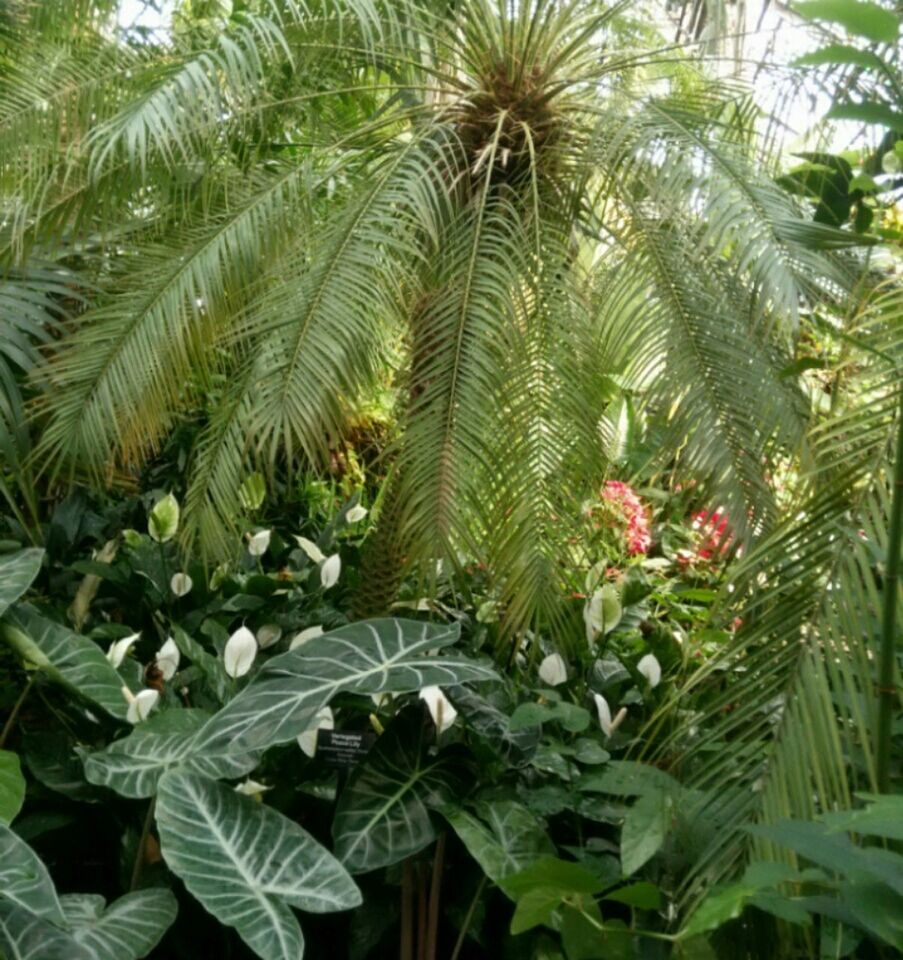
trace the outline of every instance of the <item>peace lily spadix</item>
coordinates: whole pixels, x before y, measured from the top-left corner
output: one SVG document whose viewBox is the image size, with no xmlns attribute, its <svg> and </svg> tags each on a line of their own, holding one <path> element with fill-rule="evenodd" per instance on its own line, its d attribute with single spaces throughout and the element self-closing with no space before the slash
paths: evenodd
<svg viewBox="0 0 903 960">
<path fill-rule="evenodd" d="M 167 542 L 173 538 L 178 530 L 180 511 L 178 502 L 171 492 L 157 502 L 148 516 L 148 532 L 152 539 L 161 543 Z"/>
<path fill-rule="evenodd" d="M 316 753 L 318 731 L 321 729 L 334 730 L 334 715 L 330 707 L 326 706 L 316 713 L 309 727 L 296 738 L 299 747 L 308 757 L 313 758 Z"/>
<path fill-rule="evenodd" d="M 545 657 L 541 663 L 539 669 L 539 676 L 542 681 L 550 686 L 556 686 L 565 683 L 568 677 L 566 663 L 560 654 L 555 653 Z"/>
<path fill-rule="evenodd" d="M 128 653 L 140 637 L 140 633 L 136 633 L 114 642 L 113 641 L 108 649 L 106 656 L 108 660 L 114 668 L 118 668 L 123 662 Z"/>
<path fill-rule="evenodd" d="M 610 707 L 605 697 L 595 692 L 594 699 L 597 710 L 598 719 L 601 730 L 607 737 L 611 735 L 623 721 L 627 713 L 626 707 L 622 707 L 618 712 L 616 716 L 612 719 Z"/>
<path fill-rule="evenodd" d="M 146 719 L 157 704 L 160 696 L 157 690 L 149 689 L 142 690 L 135 696 L 128 687 L 123 686 L 122 693 L 128 704 L 126 718 L 128 722 L 134 725 Z"/>
<path fill-rule="evenodd" d="M 256 657 L 258 649 L 257 641 L 253 633 L 247 628 L 242 626 L 232 634 L 226 644 L 223 655 L 224 668 L 229 677 L 236 678 L 246 675 L 249 671 Z"/>
<path fill-rule="evenodd" d="M 651 688 L 655 688 L 660 682 L 662 673 L 661 666 L 655 655 L 650 653 L 646 655 L 638 662 L 637 667 L 638 672 L 645 677 Z"/>
<path fill-rule="evenodd" d="M 172 637 L 166 640 L 157 653 L 155 659 L 155 664 L 165 681 L 170 681 L 177 671 L 180 661 L 180 652 Z"/>
<path fill-rule="evenodd" d="M 441 735 L 452 726 L 457 716 L 456 710 L 437 685 L 424 687 L 419 693 L 419 698 L 425 701 L 437 730 L 437 735 Z"/>
<path fill-rule="evenodd" d="M 314 542 L 305 537 L 296 535 L 295 539 L 298 545 L 311 561 L 315 563 L 322 563 L 327 557 Z"/>
<path fill-rule="evenodd" d="M 350 524 L 356 523 L 364 519 L 369 511 L 366 508 L 359 504 L 348 510 L 345 516 L 346 521 Z"/>
<path fill-rule="evenodd" d="M 170 588 L 174 595 L 178 597 L 182 597 L 188 594 L 191 590 L 193 586 L 192 578 L 187 574 L 182 572 L 178 572 L 173 575 L 170 582 Z"/>
<path fill-rule="evenodd" d="M 311 640 L 324 634 L 322 625 L 315 625 L 302 630 L 293 637 L 290 643 L 289 650 L 293 650 L 305 644 Z"/>
<path fill-rule="evenodd" d="M 248 535 L 248 550 L 251 555 L 255 557 L 259 557 L 265 554 L 269 546 L 271 538 L 271 530 L 266 529 L 257 532 L 252 535 Z"/>
<path fill-rule="evenodd" d="M 339 554 L 334 554 L 325 560 L 321 568 L 320 573 L 321 584 L 324 590 L 329 589 L 337 583 L 341 572 L 341 559 Z"/>
</svg>

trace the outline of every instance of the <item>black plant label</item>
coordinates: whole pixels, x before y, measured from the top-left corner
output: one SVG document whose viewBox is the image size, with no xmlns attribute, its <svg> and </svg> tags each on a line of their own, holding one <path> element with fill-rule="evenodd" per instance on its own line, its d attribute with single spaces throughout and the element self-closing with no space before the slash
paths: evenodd
<svg viewBox="0 0 903 960">
<path fill-rule="evenodd" d="M 337 731 L 321 729 L 318 731 L 317 746 L 317 755 L 323 758 L 329 765 L 340 768 L 351 768 L 363 760 L 376 740 L 376 734 L 372 732 Z"/>
</svg>

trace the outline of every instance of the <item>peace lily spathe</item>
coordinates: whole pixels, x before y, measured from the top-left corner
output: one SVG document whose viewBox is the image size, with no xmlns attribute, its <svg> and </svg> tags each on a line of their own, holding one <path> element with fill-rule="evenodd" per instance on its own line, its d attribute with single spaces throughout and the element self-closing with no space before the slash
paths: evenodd
<svg viewBox="0 0 903 960">
<path fill-rule="evenodd" d="M 252 556 L 259 557 L 265 554 L 270 544 L 271 536 L 271 530 L 265 529 L 248 536 L 248 551 Z"/>
<path fill-rule="evenodd" d="M 441 735 L 452 726 L 457 716 L 456 710 L 438 686 L 433 685 L 422 688 L 419 693 L 419 698 L 425 701 L 437 730 L 437 734 Z"/>
<path fill-rule="evenodd" d="M 359 504 L 357 504 L 346 512 L 345 517 L 346 521 L 350 524 L 357 523 L 365 518 L 368 512 L 366 508 Z"/>
<path fill-rule="evenodd" d="M 600 633 L 604 635 L 612 631 L 620 622 L 622 615 L 622 609 L 618 593 L 613 584 L 607 584 L 594 591 L 584 610 L 584 617 L 587 627 L 587 637 L 591 641 L 596 634 Z"/>
<path fill-rule="evenodd" d="M 339 554 L 333 554 L 325 560 L 321 568 L 320 573 L 321 584 L 324 590 L 329 589 L 337 583 L 341 572 L 341 559 Z"/>
<path fill-rule="evenodd" d="M 550 686 L 556 686 L 565 683 L 568 677 L 566 663 L 560 654 L 555 653 L 545 657 L 541 663 L 539 669 L 539 676 L 542 681 Z"/>
<path fill-rule="evenodd" d="M 106 656 L 113 667 L 118 669 L 123 662 L 128 653 L 140 637 L 140 633 L 135 633 L 112 643 L 108 649 Z"/>
<path fill-rule="evenodd" d="M 170 588 L 174 595 L 178 597 L 182 597 L 188 594 L 191 590 L 193 586 L 193 580 L 187 573 L 179 572 L 173 575 L 170 582 Z"/>
<path fill-rule="evenodd" d="M 307 538 L 296 535 L 295 539 L 301 549 L 313 563 L 321 563 L 326 559 L 325 555 L 315 543 Z"/>
<path fill-rule="evenodd" d="M 146 719 L 157 704 L 160 696 L 157 690 L 149 689 L 143 689 L 135 696 L 128 687 L 122 686 L 122 693 L 128 704 L 126 720 L 133 725 Z"/>
<path fill-rule="evenodd" d="M 173 538 L 178 530 L 180 510 L 178 502 L 171 492 L 157 502 L 148 516 L 148 532 L 152 539 L 161 543 L 167 542 Z"/>
<path fill-rule="evenodd" d="M 660 682 L 662 673 L 661 666 L 655 655 L 650 653 L 646 655 L 638 662 L 637 667 L 638 672 L 645 677 L 651 688 L 655 688 Z"/>
<path fill-rule="evenodd" d="M 154 663 L 165 681 L 170 681 L 177 671 L 180 661 L 180 652 L 172 637 L 169 637 L 157 652 Z"/>
<path fill-rule="evenodd" d="M 246 675 L 249 671 L 257 655 L 258 645 L 254 634 L 246 627 L 242 626 L 232 634 L 226 644 L 223 656 L 225 672 L 232 678 L 236 678 Z"/>
<path fill-rule="evenodd" d="M 272 789 L 272 787 L 265 785 L 251 779 L 248 779 L 235 786 L 235 792 L 247 796 L 254 798 L 260 798 L 265 791 Z"/>
<path fill-rule="evenodd" d="M 278 642 L 282 635 L 282 629 L 278 624 L 268 623 L 261 626 L 257 632 L 256 638 L 260 649 L 265 649 L 273 645 Z"/>
<path fill-rule="evenodd" d="M 319 729 L 334 730 L 334 716 L 331 708 L 327 706 L 322 708 L 316 713 L 309 727 L 296 738 L 300 748 L 308 757 L 312 758 L 316 755 L 317 738 Z"/>
<path fill-rule="evenodd" d="M 622 707 L 613 720 L 608 702 L 602 694 L 594 693 L 594 700 L 596 705 L 599 724 L 603 733 L 608 737 L 616 730 L 626 716 L 627 712 L 626 707 Z"/>
<path fill-rule="evenodd" d="M 302 630 L 293 637 L 290 643 L 289 650 L 293 650 L 305 644 L 311 640 L 323 635 L 324 631 L 322 625 L 315 625 Z"/>
</svg>

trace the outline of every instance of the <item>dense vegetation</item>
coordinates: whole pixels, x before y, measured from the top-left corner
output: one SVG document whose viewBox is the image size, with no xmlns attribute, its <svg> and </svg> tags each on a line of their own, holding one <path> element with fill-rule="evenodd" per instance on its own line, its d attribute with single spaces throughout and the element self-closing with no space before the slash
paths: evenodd
<svg viewBox="0 0 903 960">
<path fill-rule="evenodd" d="M 903 952 L 903 722 L 899 689 L 903 520 L 903 289 L 901 285 L 903 118 L 899 12 L 867 0 L 807 0 L 783 23 L 809 39 L 794 63 L 749 62 L 731 5 L 516 0 L 13 0 L 0 7 L 0 910 L 0 958 L 58 960 L 218 957 L 479 960 L 890 958 Z M 808 96 L 825 116 L 794 141 L 783 111 Z M 754 75 L 780 92 L 770 113 L 745 79 Z M 163 10 L 160 30 L 131 24 L 141 7 Z"/>
</svg>

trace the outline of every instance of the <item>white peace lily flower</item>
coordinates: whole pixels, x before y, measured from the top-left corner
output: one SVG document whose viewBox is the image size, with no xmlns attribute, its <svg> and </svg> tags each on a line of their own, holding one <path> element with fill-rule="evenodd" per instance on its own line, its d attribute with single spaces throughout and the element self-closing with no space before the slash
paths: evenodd
<svg viewBox="0 0 903 960">
<path fill-rule="evenodd" d="M 437 730 L 437 734 L 442 734 L 452 726 L 457 716 L 457 711 L 438 686 L 433 685 L 422 688 L 419 693 L 419 698 L 425 701 Z"/>
<path fill-rule="evenodd" d="M 359 504 L 348 510 L 345 515 L 346 521 L 350 524 L 356 523 L 364 519 L 369 511 L 366 508 Z"/>
<path fill-rule="evenodd" d="M 125 685 L 121 690 L 128 704 L 126 720 L 131 724 L 136 724 L 146 719 L 157 704 L 160 694 L 154 689 L 143 689 L 135 696 Z"/>
<path fill-rule="evenodd" d="M 326 559 L 321 568 L 320 572 L 321 584 L 324 590 L 329 589 L 337 583 L 341 572 L 341 559 L 339 554 L 334 554 Z"/>
<path fill-rule="evenodd" d="M 258 797 L 266 791 L 272 789 L 272 787 L 260 783 L 251 779 L 247 780 L 239 784 L 234 788 L 236 793 L 251 797 Z"/>
<path fill-rule="evenodd" d="M 161 543 L 167 542 L 173 538 L 178 530 L 180 511 L 178 500 L 170 493 L 158 501 L 148 515 L 148 532 L 152 539 Z"/>
<path fill-rule="evenodd" d="M 114 642 L 113 641 L 108 649 L 106 656 L 108 660 L 114 668 L 118 668 L 123 662 L 128 653 L 140 637 L 140 633 L 136 633 Z"/>
<path fill-rule="evenodd" d="M 660 682 L 662 673 L 661 666 L 655 655 L 650 653 L 644 656 L 637 665 L 638 672 L 646 678 L 651 688 L 655 688 Z"/>
<path fill-rule="evenodd" d="M 267 530 L 259 531 L 248 537 L 248 551 L 252 556 L 259 557 L 265 554 L 269 546 L 271 538 L 271 530 Z"/>
<path fill-rule="evenodd" d="M 326 559 L 325 555 L 315 543 L 307 538 L 295 535 L 295 539 L 298 545 L 311 561 L 315 563 L 321 563 Z"/>
<path fill-rule="evenodd" d="M 293 637 L 290 643 L 289 650 L 293 650 L 305 644 L 315 638 L 323 635 L 324 631 L 322 625 L 316 625 L 302 630 Z"/>
<path fill-rule="evenodd" d="M 261 626 L 257 632 L 257 641 L 260 649 L 265 649 L 273 645 L 278 642 L 282 635 L 282 629 L 276 624 L 269 623 Z"/>
<path fill-rule="evenodd" d="M 556 686 L 565 683 L 568 677 L 566 663 L 560 654 L 555 653 L 545 657 L 541 663 L 539 669 L 539 676 L 541 680 L 550 686 Z"/>
<path fill-rule="evenodd" d="M 622 609 L 617 589 L 611 584 L 606 584 L 594 592 L 584 611 L 584 617 L 595 632 L 609 633 L 618 625 L 622 616 Z"/>
<path fill-rule="evenodd" d="M 155 659 L 155 663 L 162 676 L 165 681 L 170 681 L 177 671 L 180 661 L 180 652 L 172 637 L 169 637 L 161 647 L 157 653 Z"/>
<path fill-rule="evenodd" d="M 248 673 L 257 655 L 258 647 L 254 634 L 247 628 L 242 626 L 232 634 L 226 644 L 223 655 L 225 672 L 232 678 L 238 678 Z"/>
<path fill-rule="evenodd" d="M 382 692 L 369 695 L 377 710 L 381 709 L 384 705 L 388 705 L 393 700 L 393 694 L 389 692 Z"/>
<path fill-rule="evenodd" d="M 308 757 L 313 758 L 316 753 L 318 731 L 321 729 L 334 730 L 334 715 L 330 707 L 326 706 L 318 711 L 314 717 L 310 726 L 296 738 L 300 748 Z"/>
<path fill-rule="evenodd" d="M 170 583 L 171 591 L 178 597 L 182 597 L 188 594 L 191 590 L 193 586 L 193 580 L 187 573 L 179 572 L 172 576 Z"/>
<path fill-rule="evenodd" d="M 610 736 L 612 731 L 612 717 L 609 705 L 605 697 L 598 693 L 594 693 L 594 699 L 597 710 L 598 719 L 601 730 L 606 736 Z"/>
</svg>

